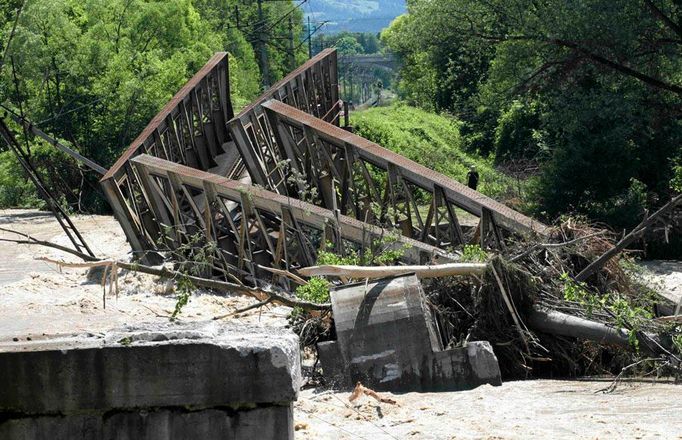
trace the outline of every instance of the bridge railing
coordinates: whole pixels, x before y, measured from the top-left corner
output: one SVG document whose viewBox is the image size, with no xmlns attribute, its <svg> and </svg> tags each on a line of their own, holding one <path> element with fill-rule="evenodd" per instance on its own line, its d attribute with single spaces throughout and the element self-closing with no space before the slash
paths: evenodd
<svg viewBox="0 0 682 440">
<path fill-rule="evenodd" d="M 286 104 L 272 100 L 262 104 L 271 127 L 276 127 L 274 141 L 280 154 L 274 160 L 287 164 L 288 174 L 299 176 L 295 184 L 284 188 L 287 194 L 314 193 L 316 203 L 329 209 L 339 209 L 341 213 L 375 224 L 400 229 L 404 235 L 440 247 L 457 246 L 465 243 L 457 211 L 462 210 L 481 218 L 481 235 L 484 240 L 488 231 L 494 232 L 496 241 L 501 242 L 499 227 L 515 233 L 547 235 L 548 227 L 464 185 L 354 134 L 306 114 Z M 266 174 L 272 172 L 264 167 L 259 173 Z M 267 188 L 281 192 L 280 187 L 266 186 Z"/>
<path fill-rule="evenodd" d="M 134 251 L 143 252 L 153 247 L 153 241 L 160 231 L 158 226 L 140 192 L 141 185 L 130 164 L 130 160 L 140 154 L 147 154 L 202 170 L 208 170 L 218 165 L 216 158 L 225 153 L 229 139 L 226 124 L 234 115 L 230 99 L 228 68 L 228 53 L 221 52 L 215 54 L 200 71 L 189 80 L 151 121 L 101 180 L 106 196 Z"/>
<path fill-rule="evenodd" d="M 204 172 L 147 155 L 140 155 L 131 161 L 143 184 L 145 199 L 164 228 L 164 233 L 158 240 L 169 250 L 177 249 L 182 244 L 191 243 L 198 248 L 209 243 L 216 243 L 206 258 L 204 276 L 232 281 L 235 277 L 255 285 L 261 282 L 278 284 L 290 289 L 287 279 L 281 276 L 283 269 L 294 273 L 297 268 L 316 264 L 318 250 L 332 247 L 341 251 L 368 249 L 390 236 L 390 232 L 314 205 L 216 175 Z M 397 237 L 383 244 L 389 248 L 404 250 L 399 260 L 410 265 L 437 260 L 445 262 L 452 261 L 452 257 L 442 250 L 405 237 Z"/>
</svg>

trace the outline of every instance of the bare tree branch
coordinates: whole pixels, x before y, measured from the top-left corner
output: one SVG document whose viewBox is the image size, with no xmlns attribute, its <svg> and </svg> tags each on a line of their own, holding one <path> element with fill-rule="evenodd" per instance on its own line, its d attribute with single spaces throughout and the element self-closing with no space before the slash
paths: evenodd
<svg viewBox="0 0 682 440">
<path fill-rule="evenodd" d="M 647 6 L 654 16 L 661 20 L 665 25 L 679 36 L 682 37 L 682 26 L 676 23 L 669 17 L 659 8 L 655 4 L 652 0 L 644 0 L 644 2 Z"/>
</svg>

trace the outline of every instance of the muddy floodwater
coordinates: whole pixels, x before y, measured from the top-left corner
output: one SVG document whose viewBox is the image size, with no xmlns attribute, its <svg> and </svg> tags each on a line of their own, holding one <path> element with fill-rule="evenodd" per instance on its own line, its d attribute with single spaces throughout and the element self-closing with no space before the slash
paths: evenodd
<svg viewBox="0 0 682 440">
<path fill-rule="evenodd" d="M 303 390 L 295 407 L 296 439 L 528 439 L 682 439 L 682 386 L 663 382 L 627 382 L 618 387 L 614 393 L 606 394 L 599 392 L 611 383 L 609 379 L 594 381 L 573 380 L 569 381 L 538 380 L 507 382 L 500 387 L 484 386 L 465 392 L 388 394 L 397 404 L 380 403 L 366 396 L 351 404 L 348 400 L 349 394 L 318 389 Z M 0 341 L 10 341 L 14 338 L 39 338 L 44 335 L 102 330 L 120 324 L 150 321 L 167 321 L 176 304 L 171 285 L 146 275 L 120 272 L 119 293 L 107 293 L 107 308 L 103 308 L 102 289 L 97 278 L 89 277 L 86 269 L 66 269 L 61 273 L 55 267 L 34 259 L 41 256 L 77 261 L 68 255 L 52 249 L 4 243 L 0 246 Z M 130 259 L 129 248 L 119 226 L 111 216 L 74 216 L 74 221 L 96 254 L 109 258 Z M 0 226 L 33 235 L 37 238 L 65 245 L 70 244 L 54 219 L 48 214 L 35 211 L 11 210 L 0 212 Z M 209 320 L 252 304 L 253 300 L 239 296 L 220 296 L 200 291 L 191 298 L 180 318 L 184 320 Z M 658 261 L 642 263 L 672 299 L 682 297 L 682 262 Z M 285 327 L 290 308 L 268 307 L 224 318 L 250 324 Z M 17 237 L 0 231 L 0 239 Z"/>
</svg>

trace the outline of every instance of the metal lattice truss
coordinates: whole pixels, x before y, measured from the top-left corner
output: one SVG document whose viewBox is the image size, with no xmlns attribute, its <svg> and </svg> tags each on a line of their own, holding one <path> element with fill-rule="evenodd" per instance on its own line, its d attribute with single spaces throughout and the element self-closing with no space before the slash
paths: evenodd
<svg viewBox="0 0 682 440">
<path fill-rule="evenodd" d="M 133 249 L 137 254 L 142 255 L 155 248 L 156 241 L 162 232 L 149 206 L 141 193 L 142 183 L 132 169 L 130 160 L 142 153 L 230 178 L 250 181 L 243 167 L 240 154 L 227 127 L 227 122 L 233 119 L 242 123 L 243 130 L 235 133 L 241 145 L 252 139 L 267 139 L 260 127 L 263 122 L 261 103 L 273 99 L 278 99 L 322 117 L 331 122 L 338 121 L 340 110 L 336 73 L 336 52 L 328 49 L 307 62 L 272 87 L 235 117 L 230 100 L 227 53 L 218 53 L 184 86 L 154 118 L 106 174 L 101 181 L 107 197 Z"/>
<path fill-rule="evenodd" d="M 277 101 L 268 101 L 262 105 L 270 126 L 275 128 L 273 136 L 277 157 L 273 162 L 285 170 L 286 175 L 295 177 L 288 180 L 286 185 L 272 186 L 269 181 L 254 181 L 270 189 L 291 196 L 305 194 L 316 204 L 373 224 L 398 229 L 406 236 L 435 246 L 444 247 L 461 245 L 465 242 L 456 211 L 462 210 L 484 219 L 482 237 L 488 232 L 499 235 L 496 226 L 517 233 L 547 234 L 546 226 L 511 209 L 449 178 L 354 134 Z M 263 162 L 260 169 L 252 170 L 253 163 L 248 163 L 247 168 L 252 176 L 272 175 L 276 172 Z"/>
<path fill-rule="evenodd" d="M 229 122 L 228 127 L 253 181 L 270 189 L 277 188 L 282 190 L 287 178 L 285 168 L 281 166 L 278 148 L 273 139 L 273 129 L 268 123 L 263 111 L 262 104 L 272 99 L 282 102 L 316 118 L 335 125 L 339 125 L 339 117 L 343 103 L 339 100 L 338 89 L 337 64 L 336 50 L 326 49 L 307 63 L 298 68 L 277 84 L 267 93 L 241 112 L 238 116 Z"/>
<path fill-rule="evenodd" d="M 105 192 L 135 252 L 157 254 L 164 251 L 173 253 L 206 252 L 206 276 L 288 285 L 281 271 L 314 264 L 320 251 L 330 247 L 339 254 L 372 252 L 378 243 L 405 248 L 401 263 L 420 264 L 438 259 L 451 261 L 452 255 L 440 250 L 465 243 L 457 213 L 467 212 L 481 218 L 479 231 L 482 241 L 490 235 L 502 246 L 502 232 L 547 234 L 549 228 L 454 181 L 337 126 L 343 105 L 338 96 L 336 51 L 328 49 L 298 68 L 234 117 L 229 98 L 227 54 L 218 53 L 183 88 L 150 123 L 102 180 Z"/>
<path fill-rule="evenodd" d="M 152 120 L 102 179 L 101 183 L 112 208 L 134 251 L 140 254 L 154 247 L 154 242 L 161 232 L 158 224 L 141 194 L 141 183 L 133 171 L 130 160 L 140 154 L 146 154 L 202 170 L 218 171 L 218 162 L 230 155 L 234 156 L 233 163 L 239 158 L 234 147 L 230 142 L 225 125 L 234 115 L 229 99 L 228 68 L 228 54 L 223 52 L 215 55 L 167 104 Z M 224 174 L 234 177 L 238 172 L 226 169 Z"/>
<path fill-rule="evenodd" d="M 205 258 L 210 276 L 228 279 L 235 277 L 256 284 L 260 281 L 289 285 L 278 270 L 294 271 L 298 268 L 315 264 L 319 250 L 333 249 L 340 253 L 360 253 L 378 246 L 382 249 L 405 250 L 400 260 L 405 263 L 420 264 L 432 261 L 452 261 L 451 257 L 440 249 L 399 235 L 391 236 L 390 232 L 322 208 L 250 185 L 142 154 L 132 160 L 133 167 L 143 186 L 144 196 L 164 232 L 158 239 L 157 248 L 175 252 L 186 243 L 199 247 L 212 243 L 217 244 Z"/>
</svg>

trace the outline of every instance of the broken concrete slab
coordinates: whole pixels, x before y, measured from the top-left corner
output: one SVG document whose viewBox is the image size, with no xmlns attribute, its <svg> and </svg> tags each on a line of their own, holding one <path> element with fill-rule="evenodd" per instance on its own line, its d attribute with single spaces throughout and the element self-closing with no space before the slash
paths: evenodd
<svg viewBox="0 0 682 440">
<path fill-rule="evenodd" d="M 337 340 L 318 344 L 318 350 L 323 371 L 335 384 L 345 387 L 359 381 L 365 385 L 379 390 L 394 391 L 429 391 L 470 389 L 482 384 L 501 385 L 500 372 L 496 357 L 489 343 L 484 341 L 468 343 L 465 347 L 444 350 L 442 341 L 419 280 L 413 274 L 391 278 L 387 278 L 370 283 L 365 282 L 339 287 L 332 292 L 331 297 L 335 321 Z"/>
<path fill-rule="evenodd" d="M 96 335 L 83 335 L 49 338 L 45 340 L 0 344 L 0 411 L 4 414 L 0 423 L 0 438 L 54 438 L 55 423 L 70 433 L 62 438 L 103 438 L 98 434 L 117 431 L 115 438 L 163 438 L 144 433 L 172 431 L 175 438 L 186 438 L 193 425 L 207 432 L 202 438 L 246 438 L 235 434 L 252 425 L 251 437 L 268 438 L 293 438 L 291 403 L 297 398 L 300 382 L 300 355 L 297 336 L 287 331 L 211 323 L 145 325 L 123 328 Z M 82 437 L 80 431 L 85 426 L 94 433 L 92 437 Z M 117 416 L 121 423 L 107 425 Z M 28 435 L 35 431 L 45 435 Z M 271 431 L 274 436 L 260 435 Z M 256 409 L 263 416 L 254 416 Z"/>
</svg>

